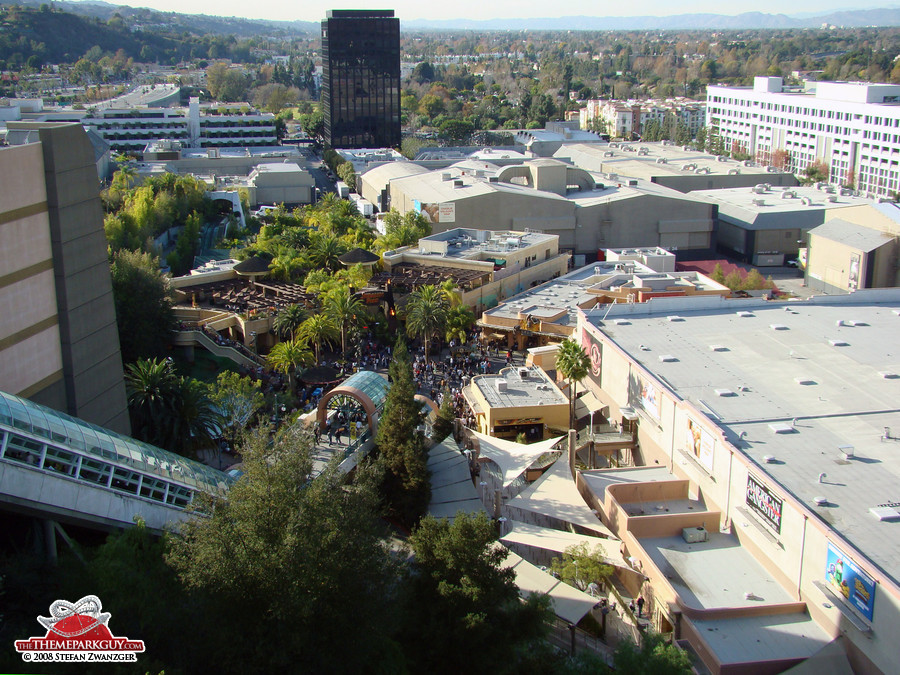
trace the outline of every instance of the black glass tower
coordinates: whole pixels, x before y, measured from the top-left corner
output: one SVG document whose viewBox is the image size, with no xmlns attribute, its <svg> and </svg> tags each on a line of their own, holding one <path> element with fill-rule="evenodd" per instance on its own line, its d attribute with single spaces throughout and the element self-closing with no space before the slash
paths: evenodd
<svg viewBox="0 0 900 675">
<path fill-rule="evenodd" d="M 322 24 L 323 72 L 322 98 L 324 110 L 326 143 L 335 148 L 361 148 L 398 147 L 401 141 L 400 110 L 400 23 L 392 10 L 330 10 Z"/>
</svg>

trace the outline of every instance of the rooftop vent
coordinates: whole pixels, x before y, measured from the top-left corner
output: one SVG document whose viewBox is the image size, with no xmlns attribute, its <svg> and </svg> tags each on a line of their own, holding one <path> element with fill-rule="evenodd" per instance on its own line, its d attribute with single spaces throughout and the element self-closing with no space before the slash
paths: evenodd
<svg viewBox="0 0 900 675">
<path fill-rule="evenodd" d="M 660 362 L 676 362 L 679 360 L 674 355 L 666 354 L 658 356 Z"/>
<path fill-rule="evenodd" d="M 506 392 L 508 389 L 508 384 L 507 380 L 503 379 L 497 379 L 496 382 L 496 388 L 498 392 Z"/>
<path fill-rule="evenodd" d="M 869 512 L 873 514 L 879 521 L 893 521 L 900 520 L 900 511 L 898 508 L 900 504 L 896 503 L 887 503 L 878 505 L 869 509 Z"/>
<path fill-rule="evenodd" d="M 775 324 L 770 324 L 770 328 L 773 330 L 779 331 L 784 330 L 789 330 L 788 326 L 781 324 L 773 323 Z"/>
<path fill-rule="evenodd" d="M 755 316 L 752 312 L 748 311 L 739 311 L 735 313 L 738 317 L 745 318 L 750 318 Z"/>
<path fill-rule="evenodd" d="M 799 376 L 794 378 L 794 380 L 797 384 L 804 385 L 813 385 L 817 383 L 814 380 L 807 376 Z"/>
<path fill-rule="evenodd" d="M 529 373 L 529 369 L 527 368 L 519 368 L 518 372 L 519 376 L 522 380 L 528 379 Z"/>
<path fill-rule="evenodd" d="M 490 176 L 488 179 L 489 183 L 499 183 L 500 181 L 498 176 Z"/>
<path fill-rule="evenodd" d="M 450 181 L 452 177 L 450 173 L 446 173 L 446 172 L 441 174 L 441 177 L 442 181 Z"/>
<path fill-rule="evenodd" d="M 829 503 L 827 498 L 823 496 L 817 496 L 813 498 L 813 502 L 818 506 L 825 506 Z"/>
<path fill-rule="evenodd" d="M 829 194 L 826 199 L 829 203 L 836 203 L 838 200 L 837 196 L 833 194 Z"/>
<path fill-rule="evenodd" d="M 668 316 L 667 317 L 667 321 L 672 322 L 680 322 L 685 320 L 680 316 L 676 315 L 670 315 Z"/>
<path fill-rule="evenodd" d="M 615 319 L 614 322 L 615 325 L 629 325 L 632 323 L 628 320 L 619 318 L 621 319 Z"/>
<path fill-rule="evenodd" d="M 828 341 L 831 346 L 849 346 L 849 343 L 843 340 L 839 339 L 829 339 Z"/>
<path fill-rule="evenodd" d="M 854 327 L 861 327 L 868 326 L 868 323 L 864 321 L 858 320 L 851 320 L 844 323 L 846 324 L 846 325 Z"/>
<path fill-rule="evenodd" d="M 776 422 L 768 425 L 771 431 L 776 434 L 780 434 L 793 433 L 796 431 L 794 426 L 789 423 Z"/>
<path fill-rule="evenodd" d="M 727 347 L 717 344 L 712 344 L 714 345 L 709 345 L 709 350 L 715 352 L 728 351 Z"/>
<path fill-rule="evenodd" d="M 462 179 L 458 179 L 453 181 L 454 188 L 460 188 L 464 187 L 464 183 Z"/>
<path fill-rule="evenodd" d="M 888 371 L 880 371 L 879 370 L 878 375 L 884 379 L 895 379 L 899 376 L 896 373 Z"/>
<path fill-rule="evenodd" d="M 768 464 L 773 464 L 776 460 L 775 456 L 771 455 L 764 455 L 763 457 L 763 461 Z"/>
<path fill-rule="evenodd" d="M 736 168 L 732 168 L 728 170 L 728 175 L 739 175 L 740 173 L 740 169 Z"/>
<path fill-rule="evenodd" d="M 766 204 L 765 200 L 757 198 L 752 200 L 752 204 L 755 206 L 765 206 Z"/>
<path fill-rule="evenodd" d="M 731 397 L 736 396 L 735 392 L 726 388 L 714 389 L 717 396 L 722 397 Z"/>
</svg>

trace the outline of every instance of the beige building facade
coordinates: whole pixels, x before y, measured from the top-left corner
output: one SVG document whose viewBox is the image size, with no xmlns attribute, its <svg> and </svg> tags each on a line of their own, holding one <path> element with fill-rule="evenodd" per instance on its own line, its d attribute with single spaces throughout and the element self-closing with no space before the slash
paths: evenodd
<svg viewBox="0 0 900 675">
<path fill-rule="evenodd" d="M 32 142 L 0 150 L 0 301 L 5 317 L 0 330 L 0 389 L 126 434 L 130 429 L 97 176 L 92 147 L 81 125 L 22 122 L 10 122 L 10 128 L 33 131 Z"/>
</svg>

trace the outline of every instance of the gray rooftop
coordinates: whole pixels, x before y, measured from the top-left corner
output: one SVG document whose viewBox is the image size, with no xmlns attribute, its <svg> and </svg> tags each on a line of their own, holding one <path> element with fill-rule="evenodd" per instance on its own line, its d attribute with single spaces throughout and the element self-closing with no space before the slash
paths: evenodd
<svg viewBox="0 0 900 675">
<path fill-rule="evenodd" d="M 809 234 L 813 234 L 838 243 L 844 244 L 864 252 L 869 252 L 893 240 L 894 237 L 874 229 L 845 221 L 841 219 L 833 219 L 809 231 Z"/>
<path fill-rule="evenodd" d="M 567 404 L 568 400 L 544 372 L 539 368 L 532 367 L 528 369 L 528 376 L 523 379 L 518 372 L 524 368 L 515 367 L 502 369 L 499 374 L 473 377 L 472 384 L 477 387 L 492 408 L 509 408 L 526 406 Z M 497 384 L 501 379 L 507 383 L 506 391 L 499 391 Z"/>
<path fill-rule="evenodd" d="M 900 544 L 891 523 L 878 520 L 868 509 L 899 501 L 900 465 L 900 347 L 896 337 L 900 328 L 900 289 L 878 289 L 841 296 L 822 296 L 799 302 L 778 303 L 759 300 L 724 300 L 718 297 L 654 300 L 645 304 L 613 305 L 604 321 L 601 311 L 589 312 L 590 320 L 659 380 L 718 424 L 732 443 L 759 465 L 758 470 L 774 479 L 896 580 L 900 579 Z M 853 446 L 854 457 L 847 461 L 840 455 L 842 446 Z M 814 497 L 826 497 L 828 506 L 815 506 Z M 892 430 L 889 440 L 881 440 L 886 426 Z M 778 463 L 766 463 L 764 455 L 773 456 Z M 817 482 L 819 473 L 828 473 L 825 482 Z M 663 354 L 674 359 L 661 362 Z"/>
<path fill-rule="evenodd" d="M 776 187 L 757 192 L 755 188 L 739 188 L 693 191 L 689 195 L 718 205 L 720 218 L 744 225 L 750 229 L 777 229 L 795 227 L 809 227 L 811 223 L 820 224 L 826 210 L 873 204 L 873 200 L 851 194 L 850 190 L 841 190 L 831 186 L 820 189 L 813 186 Z"/>
</svg>

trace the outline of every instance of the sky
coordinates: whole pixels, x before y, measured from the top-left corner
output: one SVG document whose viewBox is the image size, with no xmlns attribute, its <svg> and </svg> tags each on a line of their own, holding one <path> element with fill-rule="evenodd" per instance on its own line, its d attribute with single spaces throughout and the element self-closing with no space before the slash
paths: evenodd
<svg viewBox="0 0 900 675">
<path fill-rule="evenodd" d="M 786 7 L 783 1 L 736 0 L 725 5 L 719 0 L 705 0 L 674 3 L 669 0 L 634 0 L 628 3 L 602 4 L 592 0 L 568 0 L 561 11 L 545 0 L 493 0 L 487 4 L 480 0 L 455 0 L 451 2 L 433 2 L 418 0 L 395 0 L 389 3 L 377 2 L 332 2 L 316 0 L 302 2 L 282 0 L 192 0 L 188 4 L 181 0 L 106 0 L 112 3 L 186 13 L 261 19 L 319 21 L 324 18 L 328 9 L 393 9 L 401 21 L 416 19 L 446 19 L 463 18 L 481 20 L 507 17 L 530 18 L 541 18 L 549 16 L 660 16 L 694 13 L 738 14 L 750 11 L 778 13 L 787 11 L 791 14 L 809 12 L 821 13 L 848 7 L 847 2 L 839 0 L 796 0 Z"/>
</svg>

